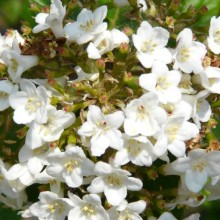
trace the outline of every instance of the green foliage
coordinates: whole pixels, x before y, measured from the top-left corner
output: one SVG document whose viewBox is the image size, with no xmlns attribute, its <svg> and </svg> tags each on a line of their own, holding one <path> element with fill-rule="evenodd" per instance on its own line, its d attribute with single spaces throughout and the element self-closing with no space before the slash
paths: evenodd
<svg viewBox="0 0 220 220">
<path fill-rule="evenodd" d="M 187 0 L 183 0 L 182 2 L 181 0 L 181 7 L 180 5 L 181 11 L 187 11 L 187 10 L 190 6 L 191 5 L 195 7 L 196 9 L 200 9 L 202 6 L 206 6 L 208 10 L 208 12 L 198 20 L 195 24 L 195 26 L 209 26 L 209 23 L 212 16 L 218 16 L 220 13 L 220 0 L 197 0 L 191 1 Z"/>
</svg>

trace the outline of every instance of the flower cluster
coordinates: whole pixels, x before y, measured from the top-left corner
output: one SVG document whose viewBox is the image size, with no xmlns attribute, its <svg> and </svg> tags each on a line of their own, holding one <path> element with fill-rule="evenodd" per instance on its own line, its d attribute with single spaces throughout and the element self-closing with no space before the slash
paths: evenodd
<svg viewBox="0 0 220 220">
<path fill-rule="evenodd" d="M 5 143 L 16 148 L 15 152 L 0 157 L 0 201 L 13 208 L 21 210 L 22 218 L 34 217 L 43 220 L 82 220 L 86 219 L 101 220 L 177 219 L 171 212 L 180 205 L 193 207 L 201 205 L 206 200 L 215 200 L 220 198 L 220 145 L 213 132 L 219 116 L 220 72 L 219 64 L 213 61 L 220 53 L 220 18 L 212 17 L 208 36 L 202 40 L 194 35 L 192 29 L 185 27 L 175 35 L 169 25 L 155 25 L 152 15 L 148 15 L 148 5 L 144 0 L 130 6 L 127 1 L 115 1 L 115 5 L 126 7 L 133 7 L 138 15 L 139 22 L 133 30 L 127 27 L 122 30 L 116 29 L 108 16 L 108 9 L 105 4 L 93 10 L 84 8 L 78 13 L 81 3 L 70 3 L 66 6 L 59 0 L 51 0 L 51 4 L 44 12 L 40 11 L 35 17 L 37 25 L 30 31 L 22 36 L 16 31 L 8 31 L 4 36 L 0 36 L 0 57 L 2 76 L 0 83 L 0 112 L 9 118 L 1 124 L 5 127 L 4 133 L 15 132 L 16 139 L 11 141 L 3 135 Z M 39 191 L 39 198 L 34 198 L 35 202 L 30 203 L 28 192 L 29 187 L 36 187 Z M 184 219 L 199 220 L 199 214 L 194 214 Z M 74 19 L 70 16 L 73 12 L 77 15 Z M 173 183 L 169 186 L 170 179 Z"/>
</svg>

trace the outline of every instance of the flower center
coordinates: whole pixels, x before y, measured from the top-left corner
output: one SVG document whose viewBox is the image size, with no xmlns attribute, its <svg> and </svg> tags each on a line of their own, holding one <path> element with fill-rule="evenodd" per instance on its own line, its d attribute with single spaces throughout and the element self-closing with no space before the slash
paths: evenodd
<svg viewBox="0 0 220 220">
<path fill-rule="evenodd" d="M 189 59 L 190 55 L 190 52 L 188 48 L 185 48 L 181 49 L 178 55 L 180 63 L 181 62 L 185 62 Z"/>
<path fill-rule="evenodd" d="M 168 136 L 169 142 L 173 142 L 176 138 L 177 133 L 179 129 L 179 126 L 174 124 L 170 126 L 166 129 L 166 131 L 168 134 Z"/>
<path fill-rule="evenodd" d="M 38 98 L 34 97 L 29 97 L 31 98 L 28 98 L 26 106 L 26 110 L 30 112 L 28 113 L 33 113 L 37 111 L 37 109 L 41 107 L 41 103 Z"/>
<path fill-rule="evenodd" d="M 205 168 L 207 164 L 206 163 L 205 161 L 201 160 L 200 161 L 196 163 L 193 167 L 193 170 L 196 171 L 202 172 Z"/>
<path fill-rule="evenodd" d="M 60 214 L 61 213 L 62 213 L 64 208 L 62 204 L 57 202 L 54 203 L 49 205 L 48 204 L 48 208 L 51 214 L 54 214 L 56 212 Z"/>
<path fill-rule="evenodd" d="M 85 204 L 87 205 L 83 206 L 82 210 L 87 217 L 92 217 L 90 216 L 95 215 L 95 211 L 93 205 L 89 204 Z"/>
<path fill-rule="evenodd" d="M 41 125 L 41 129 L 39 129 L 43 132 L 44 132 L 45 137 L 46 136 L 51 133 L 52 128 L 53 130 L 54 124 L 54 118 L 55 117 L 51 116 L 49 117 L 47 122 Z"/>
<path fill-rule="evenodd" d="M 136 140 L 130 139 L 132 140 L 129 140 L 128 144 L 129 144 L 128 148 L 128 152 L 133 156 L 135 157 L 139 154 L 140 154 L 141 149 L 142 151 L 140 144 L 141 146 L 142 142 Z"/>
<path fill-rule="evenodd" d="M 169 83 L 166 76 L 163 76 L 159 77 L 157 81 L 156 88 L 158 90 L 165 90 L 170 87 L 171 84 Z"/>
<path fill-rule="evenodd" d="M 151 39 L 150 40 L 144 41 L 141 48 L 141 52 L 146 53 L 152 53 L 155 49 L 157 47 L 157 43 L 155 42 Z"/>
<path fill-rule="evenodd" d="M 106 48 L 107 44 L 106 38 L 105 40 L 104 38 L 99 44 L 97 47 L 97 49 L 101 51 L 102 50 Z"/>
<path fill-rule="evenodd" d="M 119 212 L 118 217 L 119 220 L 131 220 L 131 214 L 130 213 L 127 209 L 121 212 Z"/>
<path fill-rule="evenodd" d="M 122 183 L 122 182 L 121 178 L 114 174 L 113 175 L 109 175 L 106 179 L 106 180 L 109 185 L 109 186 L 113 187 L 117 186 L 115 187 L 120 187 Z"/>
<path fill-rule="evenodd" d="M 71 160 L 67 161 L 64 165 L 64 166 L 66 169 L 68 173 L 70 173 L 77 167 L 78 167 L 79 164 L 77 160 Z"/>
<path fill-rule="evenodd" d="M 90 32 L 93 27 L 93 20 L 90 20 L 88 21 L 84 24 L 82 24 L 80 25 L 81 29 L 82 29 L 86 32 Z"/>
</svg>

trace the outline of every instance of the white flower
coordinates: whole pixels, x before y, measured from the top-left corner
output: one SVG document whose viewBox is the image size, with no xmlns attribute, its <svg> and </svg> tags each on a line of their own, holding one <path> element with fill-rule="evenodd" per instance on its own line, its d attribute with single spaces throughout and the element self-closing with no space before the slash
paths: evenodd
<svg viewBox="0 0 220 220">
<path fill-rule="evenodd" d="M 158 157 L 154 155 L 153 150 L 153 146 L 152 144 L 145 136 L 131 137 L 125 134 L 122 136 L 124 141 L 123 148 L 117 151 L 117 152 L 114 159 L 114 165 L 119 166 L 124 165 L 131 161 L 132 163 L 137 165 L 140 166 L 151 166 L 153 161 Z"/>
<path fill-rule="evenodd" d="M 179 205 L 186 205 L 190 207 L 197 207 L 201 205 L 206 201 L 207 197 L 207 196 L 201 193 L 195 193 L 189 190 L 185 184 L 184 179 L 182 182 L 183 176 L 181 176 L 181 183 L 180 183 L 178 188 L 177 195 L 176 199 L 174 201 L 175 203 L 173 204 L 174 206 Z"/>
<path fill-rule="evenodd" d="M 174 175 L 172 174 L 182 175 L 184 179 L 184 182 L 189 190 L 193 192 L 197 193 L 203 188 L 206 183 L 208 179 L 208 177 L 214 177 L 219 175 L 220 173 L 220 152 L 218 151 L 214 151 L 207 153 L 205 150 L 201 149 L 196 149 L 189 152 L 188 157 L 180 158 L 170 164 L 166 165 L 164 170 L 166 174 L 170 175 L 168 174 Z"/>
<path fill-rule="evenodd" d="M 190 95 L 185 95 L 182 99 L 192 105 L 192 114 L 191 116 L 198 127 L 199 128 L 201 128 L 201 124 L 200 121 L 203 122 L 207 122 L 210 118 L 212 112 L 211 109 L 209 102 L 205 99 L 210 95 L 210 92 L 207 90 L 203 90 L 198 93 L 199 94 L 188 96 Z"/>
<path fill-rule="evenodd" d="M 93 175 L 93 169 L 94 165 L 92 161 L 86 158 L 86 156 L 81 148 L 77 146 L 68 145 L 65 152 L 58 152 L 51 154 L 48 156 L 48 160 L 50 164 L 46 169 L 48 174 L 59 179 L 64 182 L 70 187 L 78 187 L 82 185 L 83 183 L 83 176 L 88 176 Z"/>
<path fill-rule="evenodd" d="M 84 44 L 97 38 L 97 36 L 103 33 L 107 28 L 107 23 L 103 21 L 107 14 L 107 8 L 106 6 L 102 6 L 98 8 L 93 12 L 84 8 L 77 17 L 77 21 L 72 23 L 68 23 L 64 28 L 65 32 L 67 36 L 67 40 L 70 42 L 76 41 L 79 44 Z"/>
<path fill-rule="evenodd" d="M 180 101 L 181 97 L 181 92 L 179 88 L 177 87 L 180 81 L 181 77 L 181 75 L 179 71 L 174 71 L 176 70 L 169 71 L 168 67 L 163 63 L 159 62 L 155 62 L 153 65 L 152 69 L 152 73 L 146 74 L 142 74 L 139 78 L 139 83 L 141 87 L 148 91 L 156 93 L 158 95 L 158 99 L 160 103 L 167 104 L 168 102 L 172 103 L 176 103 Z"/>
<path fill-rule="evenodd" d="M 205 68 L 203 72 L 200 73 L 201 81 L 202 86 L 206 89 L 213 93 L 215 93 L 220 94 L 220 69 L 216 67 L 209 66 Z"/>
<path fill-rule="evenodd" d="M 174 69 L 179 69 L 186 73 L 190 73 L 193 72 L 196 74 L 201 73 L 199 72 L 203 71 L 202 61 L 205 56 L 206 52 L 206 47 L 202 43 L 195 41 L 193 41 L 193 35 L 191 29 L 187 28 L 186 28 L 178 34 L 177 38 L 178 44 L 173 57 L 175 61 L 174 65 Z"/>
<path fill-rule="evenodd" d="M 16 192 L 18 192 L 24 189 L 28 186 L 33 185 L 31 184 L 35 183 L 35 174 L 40 173 L 40 172 L 43 167 L 44 166 L 36 166 L 34 165 L 30 171 L 28 167 L 28 162 L 21 162 L 23 163 L 18 163 L 13 165 L 8 171 L 8 176 L 9 184 L 13 189 Z M 30 165 L 32 162 L 33 161 L 30 161 Z"/>
<path fill-rule="evenodd" d="M 62 110 L 56 110 L 56 108 L 52 106 L 51 105 L 47 111 L 48 115 L 48 119 L 45 123 L 41 124 L 38 123 L 34 121 L 29 125 L 30 127 L 27 133 L 25 143 L 29 148 L 34 149 L 39 147 L 46 143 L 54 141 L 59 139 L 63 131 L 75 122 L 75 116 L 73 113 L 69 113 Z"/>
<path fill-rule="evenodd" d="M 8 164 L 4 164 L 2 160 L 0 158 L 0 198 L 1 202 L 2 202 L 8 206 L 14 208 L 14 209 L 18 209 L 22 207 L 23 203 L 27 200 L 27 196 L 24 190 L 21 190 L 17 192 L 11 187 L 10 182 L 10 175 L 8 172 Z"/>
<path fill-rule="evenodd" d="M 4 61 L 2 55 L 4 51 L 9 51 L 11 50 L 13 45 L 13 42 L 16 38 L 17 43 L 20 43 L 22 45 L 24 44 L 24 40 L 21 36 L 18 31 L 14 30 L 8 30 L 5 34 L 5 36 L 2 36 L 0 33 L 0 62 L 3 63 L 4 63 Z"/>
<path fill-rule="evenodd" d="M 14 83 L 18 83 L 20 82 L 22 73 L 34 66 L 36 66 L 38 63 L 38 57 L 34 55 L 21 55 L 21 51 L 19 47 L 19 45 L 17 39 L 14 39 L 12 47 L 10 50 L 6 50 L 4 52 L 3 50 L 2 57 L 4 63 L 8 68 L 7 70 L 11 78 Z"/>
<path fill-rule="evenodd" d="M 0 111 L 2 111 L 6 109 L 10 106 L 9 103 L 9 95 L 13 93 L 18 91 L 18 86 L 13 84 L 8 80 L 1 80 L 0 83 Z"/>
<path fill-rule="evenodd" d="M 142 95 L 139 99 L 135 99 L 133 100 L 126 106 L 125 113 L 126 116 L 124 124 L 125 133 L 129 135 L 130 136 L 134 136 L 140 134 L 146 136 L 151 136 L 153 135 L 160 130 L 160 126 L 165 122 L 167 115 L 165 111 L 165 110 L 158 106 L 158 99 L 156 94 L 149 92 L 149 93 Z"/>
<path fill-rule="evenodd" d="M 213 16 L 211 19 L 209 31 L 209 37 L 207 38 L 208 44 L 209 49 L 214 53 L 216 54 L 220 54 L 220 17 Z"/>
<path fill-rule="evenodd" d="M 119 168 L 115 168 L 109 164 L 103 162 L 99 162 L 95 164 L 95 166 L 94 171 L 97 176 L 92 182 L 90 186 L 86 189 L 90 192 L 93 193 L 99 193 L 104 192 L 105 195 L 109 203 L 113 205 L 113 206 L 117 206 L 126 198 L 127 194 L 127 190 L 136 191 L 138 191 L 142 189 L 143 183 L 139 179 L 132 177 L 128 177 L 132 175 L 131 174 L 131 173 L 125 170 L 123 170 Z"/>
<path fill-rule="evenodd" d="M 188 140 L 196 136 L 199 132 L 199 131 L 196 125 L 185 120 L 184 116 L 175 116 L 171 117 L 170 117 L 162 127 L 162 129 L 161 134 L 157 136 L 157 141 L 154 147 L 154 153 L 159 156 L 163 155 L 168 149 L 173 155 L 177 157 L 181 157 L 185 155 L 186 146 L 184 141 Z"/>
<path fill-rule="evenodd" d="M 168 42 L 169 37 L 169 33 L 167 30 L 160 27 L 156 27 L 152 28 L 152 27 L 147 21 L 143 21 L 137 31 L 137 34 L 133 34 L 133 43 L 137 50 L 137 57 L 141 63 L 145 68 L 151 68 L 154 62 L 156 61 L 160 61 L 165 63 L 166 64 L 170 63 L 172 60 L 172 56 L 168 49 L 166 48 L 165 47 Z"/>
<path fill-rule="evenodd" d="M 50 10 L 50 14 L 44 13 L 39 13 L 35 18 L 36 23 L 38 23 L 38 25 L 33 28 L 33 33 L 38 33 L 45 30 L 50 29 L 51 29 L 54 34 L 56 38 L 62 37 L 66 36 L 65 35 L 63 27 L 63 20 L 65 16 L 66 12 L 66 6 L 62 7 L 62 2 L 59 0 L 51 0 Z"/>
<path fill-rule="evenodd" d="M 114 44 L 111 33 L 110 31 L 105 31 L 95 39 L 94 43 L 92 42 L 88 45 L 87 49 L 88 57 L 92 59 L 98 59 L 102 57 L 100 56 L 106 53 L 106 52 L 111 51 L 114 49 Z"/>
<path fill-rule="evenodd" d="M 173 214 L 168 212 L 164 212 L 158 219 L 159 220 L 177 220 L 173 215 Z M 188 217 L 183 219 L 184 220 L 199 220 L 200 216 L 200 214 L 196 213 L 198 214 L 193 214 Z"/>
<path fill-rule="evenodd" d="M 172 117 L 180 115 L 185 117 L 185 120 L 189 120 L 191 118 L 192 114 L 192 105 L 189 103 L 183 100 L 182 100 L 179 102 L 174 104 L 174 103 L 163 104 L 161 105 L 166 111 L 168 115 L 168 116 L 172 116 Z"/>
<path fill-rule="evenodd" d="M 103 115 L 99 107 L 90 104 L 89 109 L 87 116 L 87 120 L 81 127 L 78 131 L 79 135 L 87 137 L 91 137 L 91 149 L 92 155 L 97 156 L 101 156 L 109 146 L 115 149 L 120 149 L 122 146 L 121 132 L 118 129 L 122 124 L 124 120 L 124 116 L 122 111 L 117 111 L 111 114 L 105 115 Z"/>
<path fill-rule="evenodd" d="M 117 29 L 115 29 L 115 28 L 111 30 L 112 39 L 114 43 L 114 48 L 118 47 L 123 43 L 127 43 L 127 44 L 129 43 L 129 39 L 126 34 L 125 34 Z"/>
<path fill-rule="evenodd" d="M 29 209 L 30 213 L 34 216 L 48 220 L 64 220 L 73 206 L 71 201 L 69 199 L 65 198 L 61 198 L 56 194 L 52 192 L 46 191 L 40 193 L 39 198 L 40 201 L 37 202 L 31 205 Z"/>
<path fill-rule="evenodd" d="M 122 32 L 116 29 L 112 29 L 114 30 L 108 31 L 108 30 L 104 32 L 95 39 L 94 42 L 90 42 L 90 43 L 87 48 L 88 57 L 92 59 L 98 59 L 102 57 L 100 56 L 114 49 L 114 48 L 119 47 L 121 43 L 129 43 L 129 38 Z"/>
<path fill-rule="evenodd" d="M 139 214 L 143 212 L 145 210 L 146 206 L 146 202 L 142 200 L 140 200 L 136 202 L 129 203 L 125 200 L 123 200 L 123 202 L 117 207 L 113 207 L 108 210 L 108 213 L 110 217 L 110 220 L 125 220 L 129 219 L 136 220 L 142 220 L 142 219 Z"/>
<path fill-rule="evenodd" d="M 16 92 L 12 93 L 9 97 L 9 102 L 11 107 L 15 110 L 13 118 L 16 123 L 19 124 L 27 124 L 33 121 L 36 121 L 40 123 L 45 123 L 47 120 L 47 112 L 46 108 L 49 104 L 49 100 L 46 89 L 44 87 L 40 86 L 36 88 L 34 84 L 30 81 L 27 79 L 22 79 L 20 83 L 20 87 L 21 91 Z"/>
<path fill-rule="evenodd" d="M 101 203 L 101 200 L 99 196 L 95 194 L 90 194 L 83 196 L 83 199 L 81 199 L 77 196 L 72 194 L 73 193 L 68 192 L 68 195 L 70 199 L 73 204 L 74 208 L 71 209 L 68 215 L 68 219 L 81 220 L 85 220 L 89 219 L 94 220 L 109 220 L 109 217 L 106 211 L 103 207 Z"/>
</svg>

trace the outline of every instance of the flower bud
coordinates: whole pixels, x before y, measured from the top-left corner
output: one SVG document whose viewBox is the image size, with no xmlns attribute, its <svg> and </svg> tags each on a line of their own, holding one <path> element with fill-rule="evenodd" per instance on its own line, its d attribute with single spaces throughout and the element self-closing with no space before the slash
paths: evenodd
<svg viewBox="0 0 220 220">
<path fill-rule="evenodd" d="M 172 0 L 171 5 L 171 9 L 175 11 L 176 10 L 177 10 L 180 4 L 180 1 L 178 0 Z"/>
<path fill-rule="evenodd" d="M 34 2 L 31 2 L 30 5 L 30 9 L 32 12 L 39 13 L 41 10 L 38 4 Z"/>
<path fill-rule="evenodd" d="M 165 200 L 162 199 L 158 199 L 157 202 L 157 207 L 160 209 L 164 209 L 165 207 Z"/>
<path fill-rule="evenodd" d="M 133 30 L 129 27 L 127 26 L 123 28 L 123 31 L 127 36 L 131 36 L 133 34 Z"/>
<path fill-rule="evenodd" d="M 28 35 L 31 34 L 32 30 L 31 28 L 25 25 L 22 25 L 21 30 L 24 34 L 24 35 Z"/>
<path fill-rule="evenodd" d="M 149 179 L 154 180 L 156 180 L 158 177 L 158 173 L 153 169 L 149 169 L 147 170 L 147 174 L 149 178 Z"/>
<path fill-rule="evenodd" d="M 103 59 L 100 59 L 96 60 L 96 66 L 100 72 L 104 72 L 105 70 L 105 61 Z"/>
<path fill-rule="evenodd" d="M 119 51 L 123 54 L 127 54 L 129 51 L 129 45 L 126 43 L 121 43 L 120 48 L 119 46 Z"/>
<path fill-rule="evenodd" d="M 204 5 L 199 9 L 198 13 L 201 15 L 205 15 L 208 11 L 208 7 Z"/>
<path fill-rule="evenodd" d="M 177 21 L 171 16 L 167 16 L 166 19 L 166 23 L 169 28 L 174 28 L 174 23 Z"/>
<path fill-rule="evenodd" d="M 77 0 L 70 0 L 68 4 L 68 8 L 70 9 L 74 9 L 77 5 Z"/>
</svg>

